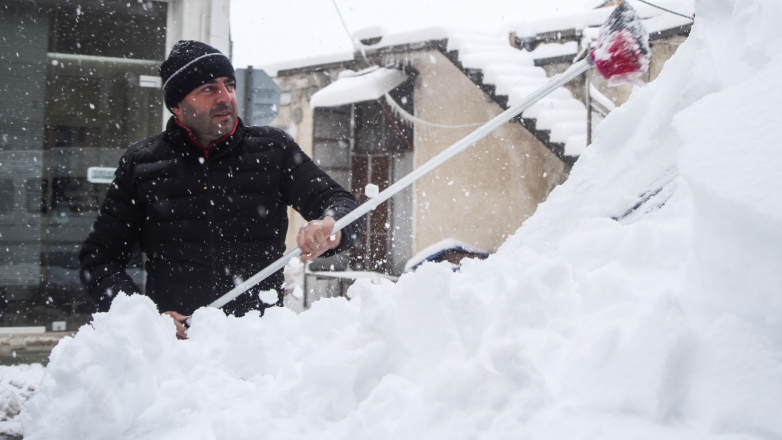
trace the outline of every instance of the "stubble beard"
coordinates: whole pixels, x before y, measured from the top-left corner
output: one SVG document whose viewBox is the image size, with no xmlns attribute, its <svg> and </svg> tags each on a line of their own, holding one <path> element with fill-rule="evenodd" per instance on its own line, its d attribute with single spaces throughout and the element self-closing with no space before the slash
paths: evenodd
<svg viewBox="0 0 782 440">
<path fill-rule="evenodd" d="M 229 133 L 234 127 L 236 120 L 236 109 L 230 104 L 220 104 L 211 108 L 209 112 L 200 112 L 184 100 L 180 105 L 183 112 L 182 124 L 186 126 L 190 129 L 197 140 L 205 147 Z M 215 115 L 228 111 L 229 114 L 228 118 L 219 122 L 214 121 Z"/>
</svg>

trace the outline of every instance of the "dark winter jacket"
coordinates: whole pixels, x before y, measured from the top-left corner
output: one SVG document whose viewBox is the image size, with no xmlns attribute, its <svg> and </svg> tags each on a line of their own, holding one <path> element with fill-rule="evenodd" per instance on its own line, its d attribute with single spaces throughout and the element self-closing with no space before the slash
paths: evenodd
<svg viewBox="0 0 782 440">
<path fill-rule="evenodd" d="M 186 315 L 218 298 L 283 255 L 288 222 L 287 205 L 293 206 L 307 220 L 331 216 L 338 220 L 357 206 L 353 196 L 314 164 L 285 131 L 269 127 L 245 127 L 240 120 L 232 133 L 214 143 L 206 150 L 197 143 L 190 132 L 171 118 L 165 132 L 132 145 L 123 156 L 94 226 L 80 253 L 82 282 L 101 310 L 107 310 L 113 296 L 120 292 L 141 293 L 125 270 L 136 242 L 146 255 L 146 294 L 157 304 L 160 311 L 176 311 Z M 224 312 L 241 315 L 250 310 L 264 308 L 257 295 L 258 291 L 274 289 L 282 292 L 283 276 L 281 271 L 223 307 Z M 323 256 L 344 251 L 353 245 L 363 230 L 359 221 L 343 229 L 340 246 Z"/>
</svg>

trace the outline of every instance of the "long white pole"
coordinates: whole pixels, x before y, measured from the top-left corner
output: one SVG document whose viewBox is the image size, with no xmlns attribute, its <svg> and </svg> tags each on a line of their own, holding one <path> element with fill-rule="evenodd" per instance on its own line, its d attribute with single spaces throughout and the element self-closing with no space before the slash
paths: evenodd
<svg viewBox="0 0 782 440">
<path fill-rule="evenodd" d="M 494 130 L 515 117 L 529 107 L 561 86 L 565 84 L 592 67 L 592 62 L 589 56 L 573 65 L 560 75 L 553 77 L 550 81 L 523 100 L 509 108 L 439 154 L 420 167 L 407 175 L 358 207 L 342 218 L 335 222 L 333 232 L 337 232 L 369 212 L 429 172 L 483 138 Z M 210 304 L 209 307 L 220 308 L 238 296 L 284 267 L 290 259 L 301 256 L 301 250 L 297 247 Z"/>
</svg>

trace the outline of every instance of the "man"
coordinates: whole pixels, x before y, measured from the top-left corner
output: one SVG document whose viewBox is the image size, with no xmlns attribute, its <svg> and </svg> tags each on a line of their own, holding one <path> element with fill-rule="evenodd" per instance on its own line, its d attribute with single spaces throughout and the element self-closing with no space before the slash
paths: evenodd
<svg viewBox="0 0 782 440">
<path fill-rule="evenodd" d="M 207 305 L 281 256 L 287 229 L 287 206 L 291 205 L 309 221 L 300 231 L 297 240 L 305 261 L 345 251 L 356 242 L 363 226 L 355 222 L 332 236 L 333 223 L 356 207 L 355 198 L 314 164 L 285 131 L 269 127 L 247 127 L 236 115 L 235 71 L 227 57 L 211 46 L 195 41 L 179 41 L 160 68 L 166 106 L 173 113 L 164 132 L 133 144 L 122 157 L 97 219 L 80 253 L 82 282 L 101 310 L 107 310 L 113 297 L 119 292 L 140 293 L 140 289 L 126 273 L 125 268 L 136 242 L 146 254 L 146 293 L 158 306 L 159 310 L 172 316 L 177 324 L 178 336 L 184 337 L 184 321 L 195 309 Z M 283 275 L 279 272 L 223 307 L 225 312 L 241 316 L 249 310 L 263 310 L 270 306 L 259 299 L 259 291 L 278 290 L 277 306 L 281 306 Z"/>
</svg>

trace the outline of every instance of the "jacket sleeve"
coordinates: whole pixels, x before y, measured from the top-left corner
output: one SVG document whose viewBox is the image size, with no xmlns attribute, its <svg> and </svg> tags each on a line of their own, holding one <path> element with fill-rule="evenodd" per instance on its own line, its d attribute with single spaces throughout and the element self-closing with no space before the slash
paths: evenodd
<svg viewBox="0 0 782 440">
<path fill-rule="evenodd" d="M 289 205 L 295 209 L 307 220 L 321 219 L 329 215 L 337 221 L 359 206 L 351 193 L 345 189 L 312 161 L 288 135 L 284 134 L 286 138 L 284 150 L 283 173 L 283 195 Z M 342 237 L 338 247 L 324 253 L 321 257 L 329 257 L 342 252 L 354 246 L 359 240 L 363 232 L 364 222 L 363 218 L 355 221 L 342 229 Z"/>
<path fill-rule="evenodd" d="M 113 181 L 108 189 L 106 197 L 100 209 L 99 214 L 79 254 L 80 264 L 80 278 L 86 289 L 98 306 L 99 311 L 107 311 L 114 296 L 121 291 L 130 294 L 142 292 L 125 270 L 132 254 L 133 248 L 140 236 L 141 225 L 144 218 L 143 209 L 136 192 L 132 177 L 132 162 L 130 153 L 126 153 L 121 159 Z"/>
</svg>

